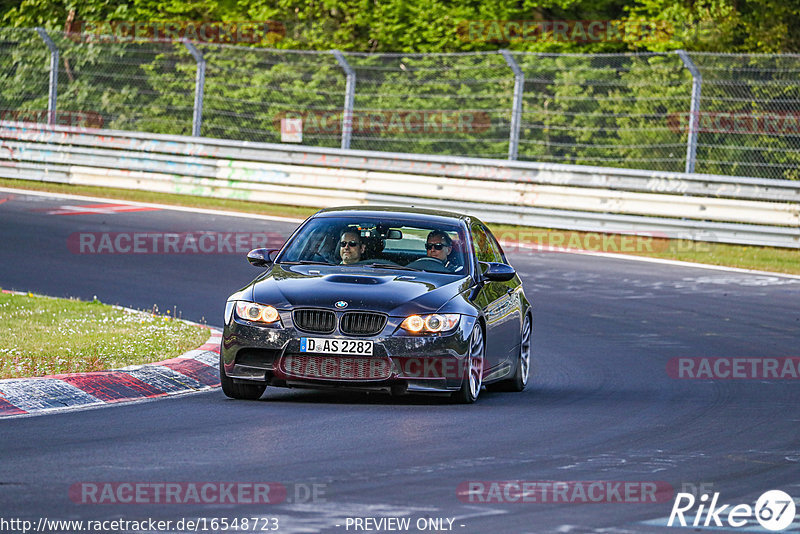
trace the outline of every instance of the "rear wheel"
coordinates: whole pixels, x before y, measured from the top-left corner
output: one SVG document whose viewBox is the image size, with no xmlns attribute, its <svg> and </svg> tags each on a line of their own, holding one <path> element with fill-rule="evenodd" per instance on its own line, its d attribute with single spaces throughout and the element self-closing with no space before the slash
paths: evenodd
<svg viewBox="0 0 800 534">
<path fill-rule="evenodd" d="M 266 384 L 248 384 L 236 383 L 226 375 L 221 357 L 220 360 L 219 368 L 220 374 L 220 379 L 223 392 L 228 398 L 247 400 L 255 400 L 260 398 L 266 389 Z"/>
<path fill-rule="evenodd" d="M 470 404 L 475 402 L 479 396 L 482 384 L 485 346 L 482 329 L 480 324 L 476 324 L 470 337 L 470 349 L 465 364 L 465 371 L 460 390 L 453 394 L 453 398 L 456 402 L 464 404 Z"/>
<path fill-rule="evenodd" d="M 518 355 L 514 374 L 509 378 L 488 386 L 493 391 L 520 392 L 524 390 L 529 379 L 531 359 L 532 335 L 532 328 L 530 315 L 526 315 L 522 326 L 520 349 Z"/>
</svg>

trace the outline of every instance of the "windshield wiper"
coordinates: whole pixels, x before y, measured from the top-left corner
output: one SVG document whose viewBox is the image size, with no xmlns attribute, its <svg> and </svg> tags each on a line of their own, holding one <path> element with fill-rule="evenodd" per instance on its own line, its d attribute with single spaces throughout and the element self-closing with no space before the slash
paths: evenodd
<svg viewBox="0 0 800 534">
<path fill-rule="evenodd" d="M 310 260 L 300 260 L 298 261 L 283 261 L 278 264 L 282 265 L 333 265 L 329 262 Z"/>
<path fill-rule="evenodd" d="M 388 269 L 406 270 L 411 271 L 420 271 L 417 269 L 411 268 L 399 265 L 392 264 L 378 263 L 374 263 L 372 264 L 364 264 L 367 266 L 375 268 Z"/>
</svg>

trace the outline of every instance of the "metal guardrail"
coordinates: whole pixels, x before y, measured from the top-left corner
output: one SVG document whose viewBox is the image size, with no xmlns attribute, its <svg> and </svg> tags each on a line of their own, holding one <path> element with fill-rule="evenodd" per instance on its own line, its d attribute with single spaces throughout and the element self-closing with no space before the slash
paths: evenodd
<svg viewBox="0 0 800 534">
<path fill-rule="evenodd" d="M 474 213 L 491 222 L 629 234 L 653 234 L 666 237 L 734 243 L 800 248 L 800 182 L 521 162 L 317 148 L 103 130 L 80 130 L 29 123 L 0 122 L 0 177 L 129 188 L 307 206 L 328 206 L 359 203 L 426 206 Z"/>
</svg>

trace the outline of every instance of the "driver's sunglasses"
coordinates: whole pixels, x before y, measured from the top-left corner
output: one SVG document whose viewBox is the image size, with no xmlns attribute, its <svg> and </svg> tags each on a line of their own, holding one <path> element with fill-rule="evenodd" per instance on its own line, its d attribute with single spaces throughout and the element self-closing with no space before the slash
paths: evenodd
<svg viewBox="0 0 800 534">
<path fill-rule="evenodd" d="M 339 246 L 340 244 L 340 248 L 343 248 L 347 246 L 354 248 L 360 245 L 360 243 L 354 240 L 349 240 L 351 241 L 340 241 Z"/>
<path fill-rule="evenodd" d="M 433 249 L 438 250 L 442 250 L 445 246 L 449 246 L 448 245 L 441 243 L 426 243 L 425 246 L 426 250 L 430 250 Z"/>
</svg>

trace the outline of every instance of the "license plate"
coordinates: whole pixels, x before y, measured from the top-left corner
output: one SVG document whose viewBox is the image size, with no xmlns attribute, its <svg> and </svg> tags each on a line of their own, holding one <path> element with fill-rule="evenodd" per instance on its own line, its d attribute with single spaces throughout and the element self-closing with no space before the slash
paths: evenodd
<svg viewBox="0 0 800 534">
<path fill-rule="evenodd" d="M 323 338 L 306 338 L 300 338 L 300 353 L 307 353 L 334 354 L 340 354 L 370 356 L 373 354 L 373 342 L 366 340 L 333 339 Z"/>
</svg>

